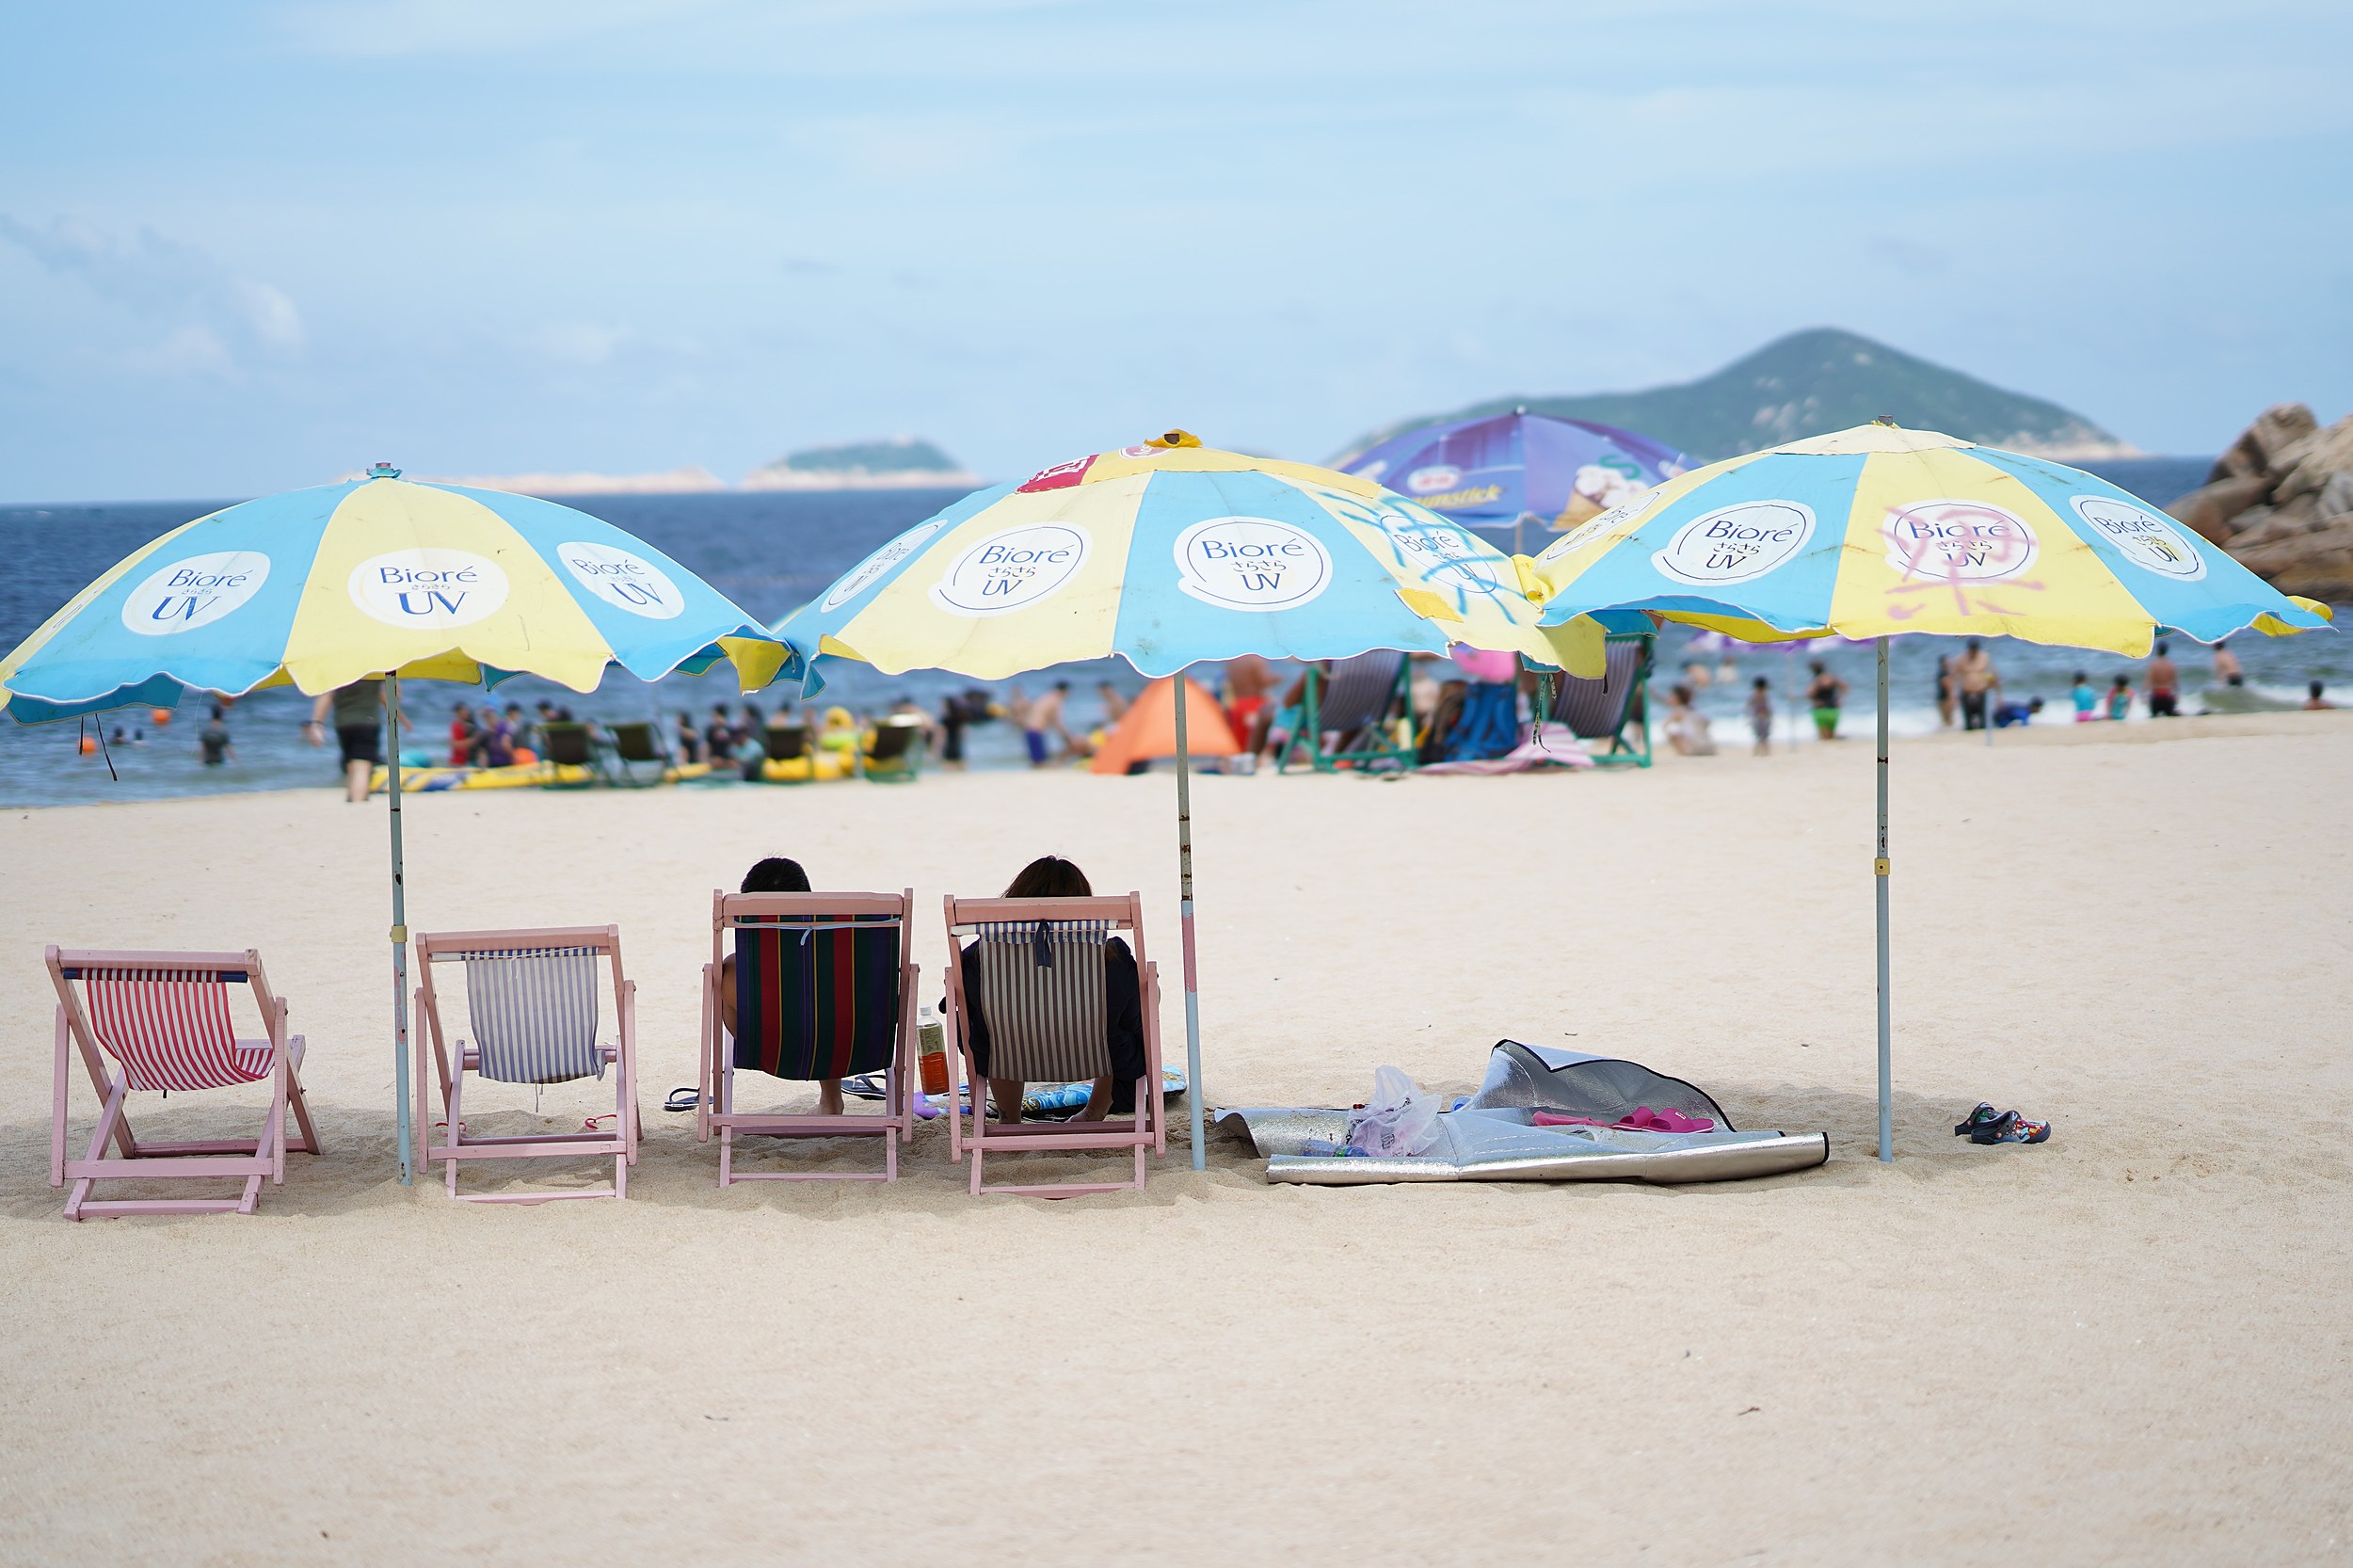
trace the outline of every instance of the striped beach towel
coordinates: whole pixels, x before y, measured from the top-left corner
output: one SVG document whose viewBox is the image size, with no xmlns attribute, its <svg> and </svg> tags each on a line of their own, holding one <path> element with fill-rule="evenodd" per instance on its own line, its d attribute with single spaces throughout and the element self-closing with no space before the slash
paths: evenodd
<svg viewBox="0 0 2353 1568">
<path fill-rule="evenodd" d="M 121 1063 L 131 1090 L 193 1091 L 257 1081 L 268 1075 L 273 1053 L 269 1041 L 237 1042 L 230 1011 L 228 984 L 248 981 L 244 971 L 152 968 L 67 970 L 68 978 L 85 978 L 91 1030 L 103 1046 Z"/>
<path fill-rule="evenodd" d="M 824 1080 L 883 1070 L 891 1065 L 900 1021 L 900 923 L 888 915 L 840 920 L 786 920 L 777 925 L 736 928 L 734 975 L 739 1032 L 733 1046 L 733 1065 L 795 1080 Z"/>
<path fill-rule="evenodd" d="M 991 1077 L 1051 1082 L 1088 1080 L 1110 1074 L 1106 946 L 1111 925 L 1103 920 L 984 923 L 979 928 L 981 996 L 977 999 L 988 1027 L 988 1071 Z"/>
<path fill-rule="evenodd" d="M 598 1045 L 598 951 L 590 947 L 474 952 L 464 954 L 469 1015 L 479 1053 L 478 1072 L 486 1079 L 505 1082 L 541 1084 L 603 1076 L 604 1057 Z"/>
</svg>

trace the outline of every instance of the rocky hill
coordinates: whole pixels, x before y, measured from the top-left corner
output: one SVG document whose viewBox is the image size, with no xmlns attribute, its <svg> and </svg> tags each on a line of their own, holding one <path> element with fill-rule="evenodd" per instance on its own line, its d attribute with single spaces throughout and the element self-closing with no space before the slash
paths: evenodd
<svg viewBox="0 0 2353 1568">
<path fill-rule="evenodd" d="M 794 452 L 744 476 L 743 488 L 748 489 L 801 489 L 977 486 L 983 481 L 929 441 L 906 438 L 816 447 Z"/>
<path fill-rule="evenodd" d="M 1503 397 L 1459 410 L 1401 422 L 1353 445 L 1352 454 L 1414 425 L 1506 411 L 1514 408 L 1620 426 L 1712 461 L 1888 416 L 1905 426 L 1939 430 L 1969 440 L 2065 460 L 2137 456 L 2137 450 L 2089 420 L 2057 405 L 2009 392 L 1850 332 L 1819 328 L 1788 335 L 1700 380 L 1644 391 L 1569 396 Z"/>
<path fill-rule="evenodd" d="M 2205 486 L 2177 500 L 2167 509 L 2174 516 L 2283 591 L 2332 602 L 2353 602 L 2353 414 L 2324 429 L 2307 406 L 2292 403 L 2270 408 L 2217 459 Z"/>
</svg>

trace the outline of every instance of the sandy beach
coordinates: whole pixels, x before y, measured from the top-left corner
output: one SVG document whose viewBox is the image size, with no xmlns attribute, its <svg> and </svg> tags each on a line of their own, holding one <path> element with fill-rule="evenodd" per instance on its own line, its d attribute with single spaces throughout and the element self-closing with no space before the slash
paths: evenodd
<svg viewBox="0 0 2353 1568">
<path fill-rule="evenodd" d="M 941 978 L 940 894 L 994 892 L 1033 854 L 1069 855 L 1106 890 L 1143 889 L 1168 995 L 1163 1037 L 1181 1062 L 1171 780 L 994 774 L 872 786 L 411 796 L 408 881 L 416 929 L 616 921 L 638 994 L 648 1144 L 626 1202 L 477 1207 L 393 1181 L 384 801 L 347 807 L 333 789 L 0 814 L 0 1258 L 5 1264 L 0 1560 L 40 1564 L 638 1560 L 942 1563 L 1472 1562 L 2313 1562 L 2353 1558 L 2353 1162 L 2347 1156 L 2353 713 L 2291 714 L 1911 742 L 1897 753 L 1894 831 L 1898 1161 L 1874 1161 L 1870 746 L 1661 761 L 1651 773 L 1489 779 L 1205 778 L 1195 792 L 1208 1093 L 1212 1104 L 1351 1103 L 1390 1062 L 1433 1089 L 1468 1090 L 1498 1037 L 1625 1055 L 1706 1086 L 1740 1126 L 1829 1130 L 1832 1162 L 1796 1176 L 1707 1187 L 1269 1188 L 1245 1145 L 1216 1142 L 1203 1175 L 1174 1146 L 1144 1193 L 1061 1202 L 968 1198 L 934 1123 L 894 1184 L 714 1184 L 715 1154 L 660 1097 L 691 1081 L 710 894 L 767 853 L 801 857 L 820 887 L 917 890 L 925 993 Z M 46 1176 L 53 1001 L 39 956 L 44 944 L 259 949 L 311 1049 L 305 1075 L 328 1152 L 296 1157 L 256 1217 L 65 1222 Z M 2046 1146 L 1974 1148 L 1948 1130 L 1980 1098 L 2052 1121 Z M 602 1090 L 551 1091 L 548 1126 Z"/>
</svg>

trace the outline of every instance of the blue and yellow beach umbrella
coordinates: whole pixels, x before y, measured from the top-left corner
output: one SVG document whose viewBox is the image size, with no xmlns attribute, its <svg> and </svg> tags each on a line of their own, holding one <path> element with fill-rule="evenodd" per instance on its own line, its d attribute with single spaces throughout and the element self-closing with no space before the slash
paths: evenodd
<svg viewBox="0 0 2353 1568">
<path fill-rule="evenodd" d="M 93 582 L 0 663 L 0 709 L 23 723 L 65 718 L 129 704 L 171 706 L 192 689 L 233 695 L 287 683 L 314 696 L 376 675 L 392 677 L 391 823 L 396 1091 L 401 1176 L 410 1180 L 412 1155 L 397 684 L 405 677 L 488 684 L 526 672 L 586 693 L 615 665 L 647 680 L 730 660 L 745 691 L 805 670 L 790 652 L 744 611 L 669 557 L 612 524 L 550 502 L 508 493 L 404 481 L 381 465 L 362 480 L 252 500 L 200 518 L 152 541 Z"/>
<path fill-rule="evenodd" d="M 2054 462 L 1880 422 L 1694 469 L 1591 520 L 1545 549 L 1532 567 L 1548 622 L 1626 608 L 1760 642 L 1832 634 L 1878 642 L 1878 902 L 1880 1155 L 1893 1154 L 1888 839 L 1888 636 L 1911 632 L 1997 636 L 2144 657 L 2166 630 L 2211 644 L 2249 629 L 2277 636 L 2328 626 L 2327 607 L 2278 592 L 2219 550 L 2113 484 Z"/>
<path fill-rule="evenodd" d="M 0 663 L 0 711 L 30 723 L 128 705 L 172 705 L 189 689 L 235 695 L 285 683 L 315 695 L 376 674 L 484 683 L 527 672 L 585 693 L 615 664 L 646 680 L 731 660 L 746 691 L 799 671 L 785 648 L 745 612 L 660 552 L 609 523 L 551 502 L 501 492 L 408 482 L 381 468 L 363 480 L 251 500 L 193 520 L 134 552 L 76 596 Z"/>
<path fill-rule="evenodd" d="M 1874 424 L 1733 458 L 1674 477 L 1567 533 L 1535 558 L 1547 624 L 1610 607 L 1642 610 L 1756 641 L 1833 633 L 1858 639 L 1910 632 L 1992 635 L 2145 657 L 2161 628 L 2211 643 L 2248 629 L 2277 634 L 2326 626 L 2321 606 L 2277 592 L 2214 546 L 2117 487 L 2080 470 L 1932 433 Z"/>
<path fill-rule="evenodd" d="M 1180 431 L 1157 440 L 1055 465 L 1023 481 L 981 490 L 897 536 L 774 630 L 804 658 L 824 653 L 857 659 L 888 673 L 929 667 L 991 680 L 1055 664 L 1120 655 L 1148 677 L 1171 676 L 1195 663 L 1250 654 L 1306 660 L 1344 657 L 1378 648 L 1440 653 L 1459 642 L 1591 676 L 1603 671 L 1602 631 L 1588 621 L 1541 629 L 1514 561 L 1458 524 L 1368 481 L 1319 468 L 1208 448 Z"/>
</svg>

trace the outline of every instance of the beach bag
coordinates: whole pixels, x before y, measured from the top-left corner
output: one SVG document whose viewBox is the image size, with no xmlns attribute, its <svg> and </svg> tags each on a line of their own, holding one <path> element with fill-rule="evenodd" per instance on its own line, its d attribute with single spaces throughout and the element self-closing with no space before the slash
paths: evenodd
<svg viewBox="0 0 2353 1568">
<path fill-rule="evenodd" d="M 1435 1121 L 1442 1108 L 1440 1102 L 1422 1093 L 1403 1071 L 1388 1064 L 1377 1069 L 1373 1096 L 1363 1108 L 1353 1114 L 1348 1125 L 1347 1144 L 1369 1156 L 1408 1157 L 1424 1153 L 1440 1140 Z"/>
</svg>

